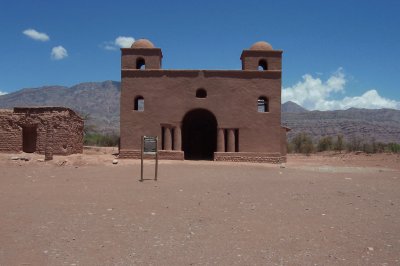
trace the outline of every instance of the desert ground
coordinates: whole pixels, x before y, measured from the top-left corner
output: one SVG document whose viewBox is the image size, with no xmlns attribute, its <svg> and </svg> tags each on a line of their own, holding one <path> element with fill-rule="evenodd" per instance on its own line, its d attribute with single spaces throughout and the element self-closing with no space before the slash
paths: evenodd
<svg viewBox="0 0 400 266">
<path fill-rule="evenodd" d="M 115 149 L 90 148 L 82 154 L 69 156 L 55 156 L 54 161 L 42 162 L 43 154 L 0 154 L 0 265 L 372 265 L 400 265 L 400 156 L 391 154 L 365 155 L 348 154 L 288 155 L 288 163 L 281 165 L 200 161 L 159 161 L 159 181 L 152 180 L 154 173 L 154 160 L 145 161 L 145 181 L 140 183 L 140 160 L 118 160 L 118 164 L 113 164 Z M 11 160 L 15 155 L 21 159 Z"/>
</svg>

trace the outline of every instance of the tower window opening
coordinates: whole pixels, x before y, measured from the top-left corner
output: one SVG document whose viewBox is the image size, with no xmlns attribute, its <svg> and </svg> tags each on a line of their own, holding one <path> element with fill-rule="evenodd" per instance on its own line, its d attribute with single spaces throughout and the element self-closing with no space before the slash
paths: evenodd
<svg viewBox="0 0 400 266">
<path fill-rule="evenodd" d="M 258 112 L 269 112 L 269 102 L 267 97 L 261 96 L 263 97 L 259 97 L 257 103 L 258 108 Z"/>
<path fill-rule="evenodd" d="M 145 60 L 142 58 L 138 58 L 136 61 L 136 69 L 139 69 L 144 70 L 146 68 L 145 64 Z"/>
<path fill-rule="evenodd" d="M 258 70 L 262 71 L 267 70 L 268 70 L 268 65 L 266 60 L 265 59 L 261 59 L 259 62 L 258 66 Z"/>
<path fill-rule="evenodd" d="M 138 96 L 135 98 L 134 105 L 134 110 L 137 111 L 144 111 L 144 98 L 142 96 Z"/>
</svg>

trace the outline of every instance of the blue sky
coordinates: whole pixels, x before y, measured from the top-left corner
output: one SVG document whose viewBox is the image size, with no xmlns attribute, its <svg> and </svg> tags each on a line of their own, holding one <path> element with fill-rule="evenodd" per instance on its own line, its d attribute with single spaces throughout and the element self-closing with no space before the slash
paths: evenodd
<svg viewBox="0 0 400 266">
<path fill-rule="evenodd" d="M 241 69 L 240 52 L 260 40 L 268 41 L 276 49 L 283 49 L 283 100 L 293 100 L 311 109 L 344 109 L 352 106 L 372 108 L 390 107 L 400 109 L 400 92 L 397 78 L 400 71 L 400 15 L 400 2 L 395 0 L 377 1 L 345 0 L 329 1 L 221 1 L 217 0 L 189 1 L 38 1 L 0 0 L 0 15 L 1 39 L 0 46 L 0 92 L 7 93 L 23 88 L 47 85 L 63 85 L 68 86 L 88 81 L 120 80 L 120 50 L 105 50 L 106 45 L 112 45 L 118 37 L 147 38 L 163 50 L 163 68 L 172 69 Z M 46 35 L 23 34 L 29 28 Z"/>
</svg>

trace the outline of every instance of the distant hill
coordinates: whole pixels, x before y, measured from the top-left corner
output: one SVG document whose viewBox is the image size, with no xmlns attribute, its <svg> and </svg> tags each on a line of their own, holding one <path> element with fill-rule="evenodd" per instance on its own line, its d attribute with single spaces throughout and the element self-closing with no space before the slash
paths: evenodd
<svg viewBox="0 0 400 266">
<path fill-rule="evenodd" d="M 315 139 L 325 136 L 335 136 L 342 134 L 348 140 L 355 138 L 361 138 L 365 140 L 370 140 L 374 139 L 380 142 L 396 142 L 400 143 L 400 110 L 386 109 L 361 109 L 351 108 L 347 110 L 327 111 L 310 111 L 299 113 L 282 113 L 282 124 L 292 129 L 288 135 L 289 139 L 293 138 L 296 134 L 303 132 L 307 133 Z"/>
<path fill-rule="evenodd" d="M 284 113 L 298 113 L 307 112 L 308 110 L 297 104 L 291 101 L 289 101 L 282 104 L 281 111 Z"/>
<path fill-rule="evenodd" d="M 292 129 L 288 135 L 291 140 L 297 133 L 306 132 L 316 139 L 323 136 L 343 134 L 345 138 L 349 140 L 355 137 L 360 137 L 367 140 L 374 139 L 383 142 L 400 142 L 400 110 L 386 109 L 372 110 L 351 108 L 347 110 L 331 111 L 309 111 L 294 102 L 287 102 L 282 105 L 282 124 Z M 71 108 L 83 116 L 90 115 L 87 124 L 94 125 L 97 130 L 104 133 L 119 133 L 119 120 L 120 82 L 112 81 L 106 81 L 104 82 L 90 82 L 78 84 L 72 87 L 54 86 L 46 86 L 38 88 L 23 89 L 12 93 L 0 96 L 0 108 L 12 108 L 16 106 L 63 106 Z"/>
</svg>

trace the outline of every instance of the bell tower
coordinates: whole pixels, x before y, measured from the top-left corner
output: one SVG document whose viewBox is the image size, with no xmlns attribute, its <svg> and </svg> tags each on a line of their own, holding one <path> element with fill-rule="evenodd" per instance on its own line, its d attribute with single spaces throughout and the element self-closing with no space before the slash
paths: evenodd
<svg viewBox="0 0 400 266">
<path fill-rule="evenodd" d="M 135 69 L 139 70 L 154 69 L 161 69 L 162 53 L 160 48 L 155 48 L 153 44 L 149 40 L 145 39 L 139 39 L 132 44 L 131 48 L 121 48 L 122 55 L 121 62 L 121 69 L 123 70 L 127 69 L 131 70 Z"/>
<path fill-rule="evenodd" d="M 241 55 L 242 66 L 242 70 L 258 70 L 262 71 L 275 70 L 282 71 L 282 52 L 284 51 L 278 50 L 274 50 L 270 44 L 263 41 L 254 43 L 249 49 L 244 49 Z"/>
</svg>

